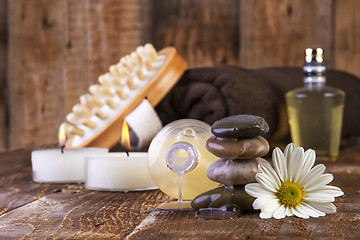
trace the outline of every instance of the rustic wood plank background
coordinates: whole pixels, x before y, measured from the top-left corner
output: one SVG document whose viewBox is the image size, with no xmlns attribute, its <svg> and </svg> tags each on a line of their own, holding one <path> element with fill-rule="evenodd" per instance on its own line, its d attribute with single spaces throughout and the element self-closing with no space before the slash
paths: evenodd
<svg viewBox="0 0 360 240">
<path fill-rule="evenodd" d="M 17 150 L 0 153 L 1 166 L 0 171 L 0 239 L 358 239 L 360 232 L 359 224 L 360 200 L 360 141 L 358 144 L 341 152 L 339 159 L 333 162 L 326 162 L 326 171 L 335 175 L 331 185 L 339 186 L 345 192 L 344 196 L 336 198 L 337 213 L 323 217 L 306 219 L 291 217 L 278 220 L 274 219 L 260 219 L 258 213 L 243 214 L 240 218 L 231 220 L 195 220 L 195 212 L 170 212 L 155 210 L 156 206 L 171 199 L 158 190 L 139 192 L 104 192 L 87 190 L 83 184 L 41 184 L 31 181 L 30 150 Z"/>
<path fill-rule="evenodd" d="M 7 16 L 6 12 L 7 7 L 6 2 L 1 0 L 0 3 L 0 150 L 6 149 L 7 137 L 7 106 L 6 83 L 6 68 L 7 38 L 7 20 L 6 22 Z"/>
<path fill-rule="evenodd" d="M 239 0 L 206 0 L 202 1 L 186 0 L 52 0 L 0 0 L 0 150 L 39 145 L 56 142 L 58 127 L 65 115 L 78 100 L 80 95 L 88 91 L 88 86 L 97 81 L 97 77 L 122 56 L 132 51 L 139 45 L 151 42 L 159 49 L 169 45 L 175 46 L 191 67 L 210 66 L 225 64 L 239 65 L 251 68 L 270 66 L 302 66 L 304 48 L 322 46 L 325 50 L 328 67 L 344 70 L 360 77 L 360 3 L 356 0 L 271 0 L 265 1 Z"/>
<path fill-rule="evenodd" d="M 40 184 L 32 181 L 30 159 L 31 151 L 26 149 L 0 153 L 1 164 L 0 173 L 0 239 L 122 239 L 132 232 L 137 225 L 147 216 L 149 212 L 160 203 L 169 200 L 169 197 L 159 191 L 133 192 L 126 193 L 114 192 L 104 192 L 92 191 L 85 189 L 83 184 Z"/>
</svg>

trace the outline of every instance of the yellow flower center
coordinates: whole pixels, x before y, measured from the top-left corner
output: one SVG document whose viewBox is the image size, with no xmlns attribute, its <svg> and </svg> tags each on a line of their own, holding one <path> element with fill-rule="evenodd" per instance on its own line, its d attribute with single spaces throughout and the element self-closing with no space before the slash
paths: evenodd
<svg viewBox="0 0 360 240">
<path fill-rule="evenodd" d="M 303 202 L 304 198 L 304 192 L 303 187 L 302 187 L 297 183 L 296 182 L 284 181 L 278 190 L 275 195 L 279 200 L 280 204 L 285 206 L 286 207 L 290 208 L 294 208 Z"/>
</svg>

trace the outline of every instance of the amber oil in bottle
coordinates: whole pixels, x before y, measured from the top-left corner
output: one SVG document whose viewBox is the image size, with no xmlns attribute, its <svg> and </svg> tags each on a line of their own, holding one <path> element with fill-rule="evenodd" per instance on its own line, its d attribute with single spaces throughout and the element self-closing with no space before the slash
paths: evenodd
<svg viewBox="0 0 360 240">
<path fill-rule="evenodd" d="M 309 48 L 305 50 L 304 77 L 304 87 L 290 91 L 286 95 L 286 100 L 288 116 L 292 140 L 296 146 L 302 146 L 305 150 L 310 148 L 316 150 L 316 160 L 336 160 L 339 152 L 345 94 L 342 90 L 326 86 L 325 66 L 322 48 L 313 49 Z"/>
</svg>

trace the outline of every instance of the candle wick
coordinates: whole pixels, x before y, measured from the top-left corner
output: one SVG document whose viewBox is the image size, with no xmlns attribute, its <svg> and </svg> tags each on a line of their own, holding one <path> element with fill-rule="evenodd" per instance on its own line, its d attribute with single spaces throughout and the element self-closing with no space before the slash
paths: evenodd
<svg viewBox="0 0 360 240">
<path fill-rule="evenodd" d="M 62 146 L 61 148 L 61 152 L 63 155 L 64 151 L 64 147 L 66 146 Z"/>
<path fill-rule="evenodd" d="M 128 158 L 129 156 L 129 152 L 130 151 L 126 150 L 125 151 L 127 155 Z"/>
</svg>

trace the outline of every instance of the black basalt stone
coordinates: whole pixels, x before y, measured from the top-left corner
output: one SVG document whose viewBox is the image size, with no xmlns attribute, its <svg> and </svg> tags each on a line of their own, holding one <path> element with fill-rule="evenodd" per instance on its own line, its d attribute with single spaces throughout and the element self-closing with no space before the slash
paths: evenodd
<svg viewBox="0 0 360 240">
<path fill-rule="evenodd" d="M 258 136 L 262 136 L 269 131 L 269 127 L 266 121 L 262 117 L 253 115 L 249 115 L 243 114 L 245 115 L 236 115 L 224 118 L 217 121 L 212 125 L 211 131 L 216 137 L 225 138 L 232 138 L 236 139 L 241 138 L 252 138 Z"/>
<path fill-rule="evenodd" d="M 230 187 L 229 186 L 225 186 L 210 190 L 199 195 L 192 200 L 191 204 L 192 208 L 196 210 L 208 208 L 220 208 L 226 206 L 230 204 L 234 205 L 243 213 L 249 212 L 253 212 L 254 210 L 252 206 L 253 201 L 256 199 L 249 195 L 245 191 L 245 185 L 235 185 Z"/>
</svg>

